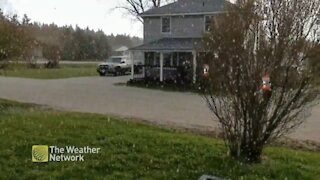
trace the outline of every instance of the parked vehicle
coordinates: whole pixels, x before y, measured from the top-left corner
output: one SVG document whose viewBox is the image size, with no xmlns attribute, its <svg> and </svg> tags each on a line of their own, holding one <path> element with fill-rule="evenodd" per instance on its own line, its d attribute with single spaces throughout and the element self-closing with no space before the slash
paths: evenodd
<svg viewBox="0 0 320 180">
<path fill-rule="evenodd" d="M 104 76 L 108 74 L 113 74 L 114 76 L 123 75 L 127 73 L 127 72 L 131 72 L 131 60 L 126 56 L 112 56 L 105 62 L 98 64 L 97 71 L 98 72 L 100 76 Z"/>
</svg>

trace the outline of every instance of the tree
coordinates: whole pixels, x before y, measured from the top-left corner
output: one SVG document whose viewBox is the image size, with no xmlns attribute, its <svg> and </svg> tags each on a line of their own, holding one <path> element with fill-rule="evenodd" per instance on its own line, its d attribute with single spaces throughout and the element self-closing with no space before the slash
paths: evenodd
<svg viewBox="0 0 320 180">
<path fill-rule="evenodd" d="M 128 13 L 136 18 L 141 22 L 143 22 L 143 20 L 139 15 L 147 10 L 151 8 L 157 8 L 164 4 L 170 3 L 175 1 L 177 0 L 126 0 L 126 4 L 120 6 L 119 8 L 126 10 Z"/>
<path fill-rule="evenodd" d="M 27 32 L 21 25 L 17 19 L 17 15 L 13 15 L 12 17 L 5 17 L 1 11 L 0 9 L 0 60 L 6 60 L 14 58 L 26 57 L 33 45 L 33 43 L 32 39 Z"/>
<path fill-rule="evenodd" d="M 59 59 L 71 60 L 105 59 L 109 57 L 111 52 L 107 36 L 101 31 L 96 32 L 88 28 L 82 29 L 78 26 L 74 29 L 70 26 L 58 27 L 55 23 L 49 24 L 31 23 L 31 19 L 26 15 L 24 15 L 20 23 L 19 19 L 17 15 L 9 16 L 4 15 L 0 8 L 0 61 L 5 59 L 5 63 L 1 63 L 1 67 L 6 67 L 7 61 L 17 59 L 24 60 L 28 63 L 29 67 L 35 67 L 34 60 L 42 55 L 46 58 L 50 60 L 48 67 L 52 68 L 58 65 Z M 131 44 L 132 38 L 124 35 L 125 40 Z"/>
<path fill-rule="evenodd" d="M 5 18 L 4 14 L 1 8 L 0 9 L 0 19 L 2 22 Z"/>
<path fill-rule="evenodd" d="M 31 19 L 25 14 L 24 15 L 22 21 L 22 25 L 27 26 L 31 25 L 30 24 Z"/>
<path fill-rule="evenodd" d="M 96 42 L 95 45 L 96 43 L 95 53 L 96 51 L 97 57 L 95 58 L 102 60 L 108 58 L 111 53 L 111 49 L 109 45 L 109 41 L 108 43 L 107 36 L 103 33 L 105 32 L 99 31 L 97 33 L 98 38 L 97 36 Z"/>
<path fill-rule="evenodd" d="M 211 111 L 221 126 L 222 132 L 231 156 L 237 159 L 249 162 L 260 162 L 263 148 L 271 141 L 293 131 L 303 122 L 310 106 L 316 101 L 317 97 L 311 84 L 312 74 L 306 62 L 308 53 L 316 46 L 317 42 L 312 34 L 320 8 L 320 1 L 316 0 L 238 0 L 235 4 L 228 7 L 225 13 L 215 18 L 211 30 L 204 38 L 204 49 L 206 53 L 205 61 L 209 63 L 209 75 L 205 85 L 204 97 Z M 269 75 L 272 85 L 267 81 Z"/>
</svg>

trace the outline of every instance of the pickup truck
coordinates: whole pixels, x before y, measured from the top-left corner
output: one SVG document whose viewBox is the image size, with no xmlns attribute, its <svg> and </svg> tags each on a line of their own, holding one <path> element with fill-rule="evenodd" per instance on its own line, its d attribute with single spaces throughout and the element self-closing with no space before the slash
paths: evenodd
<svg viewBox="0 0 320 180">
<path fill-rule="evenodd" d="M 131 72 L 131 60 L 126 56 L 112 56 L 105 62 L 98 64 L 97 71 L 98 72 L 100 76 L 104 76 L 108 74 L 112 74 L 115 76 L 126 74 L 127 72 Z"/>
</svg>

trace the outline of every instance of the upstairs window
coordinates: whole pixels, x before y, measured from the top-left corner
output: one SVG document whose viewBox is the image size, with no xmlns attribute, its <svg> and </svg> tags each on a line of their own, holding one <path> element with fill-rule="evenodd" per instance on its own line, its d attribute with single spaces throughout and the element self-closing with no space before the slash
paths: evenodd
<svg viewBox="0 0 320 180">
<path fill-rule="evenodd" d="M 163 17 L 161 18 L 162 26 L 162 30 L 161 28 L 162 32 L 163 33 L 170 33 L 171 31 L 171 18 L 169 17 Z"/>
<path fill-rule="evenodd" d="M 214 21 L 214 16 L 205 16 L 205 32 L 207 32 L 211 31 Z"/>
</svg>

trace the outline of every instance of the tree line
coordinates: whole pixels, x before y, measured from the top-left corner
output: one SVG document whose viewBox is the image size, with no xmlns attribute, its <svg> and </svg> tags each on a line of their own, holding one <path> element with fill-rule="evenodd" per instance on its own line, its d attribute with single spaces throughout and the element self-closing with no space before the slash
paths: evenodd
<svg viewBox="0 0 320 180">
<path fill-rule="evenodd" d="M 9 16 L 4 15 L 0 8 L 0 60 L 9 60 L 17 59 L 30 61 L 40 56 L 50 60 L 102 60 L 109 57 L 112 53 L 112 49 L 122 46 L 132 47 L 141 43 L 141 39 L 137 37 L 131 37 L 128 35 L 111 35 L 107 36 L 102 30 L 95 31 L 88 28 L 83 29 L 79 27 L 65 26 L 60 27 L 55 24 L 43 24 L 36 22 L 31 22 L 31 20 L 26 14 L 20 21 L 17 15 Z"/>
</svg>

